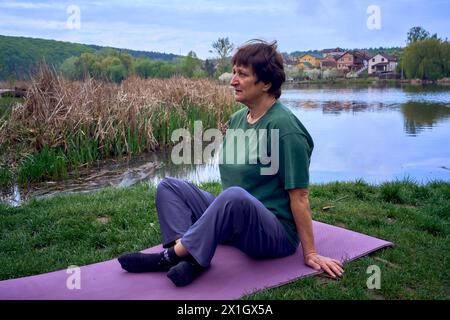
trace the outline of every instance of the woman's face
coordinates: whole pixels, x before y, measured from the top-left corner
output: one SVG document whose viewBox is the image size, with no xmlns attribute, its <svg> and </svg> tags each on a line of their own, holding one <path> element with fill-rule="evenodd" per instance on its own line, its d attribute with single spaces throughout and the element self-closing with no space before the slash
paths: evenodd
<svg viewBox="0 0 450 320">
<path fill-rule="evenodd" d="M 233 68 L 233 76 L 231 80 L 230 85 L 234 87 L 235 91 L 235 100 L 248 106 L 252 104 L 252 102 L 258 101 L 262 96 L 262 95 L 267 94 L 267 88 L 268 86 L 261 81 L 257 82 L 257 77 L 252 68 L 244 66 L 238 66 L 234 65 Z"/>
</svg>

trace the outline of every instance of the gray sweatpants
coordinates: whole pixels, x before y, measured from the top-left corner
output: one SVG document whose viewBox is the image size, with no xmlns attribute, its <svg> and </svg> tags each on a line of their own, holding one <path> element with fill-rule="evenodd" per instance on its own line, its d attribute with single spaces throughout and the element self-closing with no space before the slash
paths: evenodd
<svg viewBox="0 0 450 320">
<path fill-rule="evenodd" d="M 188 182 L 169 177 L 162 180 L 157 187 L 156 205 L 162 236 L 163 244 L 165 248 L 172 246 L 176 240 L 181 238 L 181 242 L 199 264 L 205 267 L 209 266 L 218 244 L 225 244 L 235 246 L 252 258 L 274 258 L 287 256 L 292 254 L 297 250 L 289 241 L 283 227 L 274 214 L 270 211 L 258 200 L 241 187 L 229 187 L 216 197 Z"/>
</svg>

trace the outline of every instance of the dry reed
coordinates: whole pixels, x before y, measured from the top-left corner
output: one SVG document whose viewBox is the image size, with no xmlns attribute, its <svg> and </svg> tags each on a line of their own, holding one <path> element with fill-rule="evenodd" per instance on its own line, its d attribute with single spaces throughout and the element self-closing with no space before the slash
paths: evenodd
<svg viewBox="0 0 450 320">
<path fill-rule="evenodd" d="M 142 79 L 135 77 L 128 78 L 119 85 L 100 81 L 88 78 L 83 81 L 70 81 L 56 74 L 44 66 L 28 88 L 27 98 L 23 104 L 13 107 L 10 118 L 0 126 L 0 146 L 21 146 L 29 152 L 38 152 L 45 146 L 62 149 L 67 154 L 72 147 L 80 148 L 81 141 L 93 142 L 101 157 L 121 154 L 129 154 L 151 150 L 167 144 L 174 126 L 188 127 L 193 121 L 209 119 L 209 126 L 220 128 L 236 108 L 231 89 L 212 80 L 204 79 L 195 80 L 178 77 L 167 79 Z M 139 146 L 130 146 L 132 141 Z"/>
</svg>

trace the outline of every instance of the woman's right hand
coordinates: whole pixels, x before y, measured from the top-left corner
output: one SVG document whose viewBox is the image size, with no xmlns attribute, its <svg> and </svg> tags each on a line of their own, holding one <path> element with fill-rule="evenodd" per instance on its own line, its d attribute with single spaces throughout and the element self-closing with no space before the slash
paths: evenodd
<svg viewBox="0 0 450 320">
<path fill-rule="evenodd" d="M 342 263 L 338 260 L 327 257 L 322 256 L 315 253 L 310 253 L 305 256 L 305 264 L 316 270 L 322 270 L 328 274 L 333 278 L 341 277 L 344 272 Z"/>
</svg>

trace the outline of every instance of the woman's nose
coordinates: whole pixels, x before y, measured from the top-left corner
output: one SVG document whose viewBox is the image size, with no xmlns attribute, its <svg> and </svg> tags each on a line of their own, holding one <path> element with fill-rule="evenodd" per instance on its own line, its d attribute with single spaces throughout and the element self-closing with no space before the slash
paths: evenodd
<svg viewBox="0 0 450 320">
<path fill-rule="evenodd" d="M 236 85 L 237 83 L 237 78 L 235 73 L 234 76 L 233 74 L 230 81 L 230 85 Z"/>
</svg>

